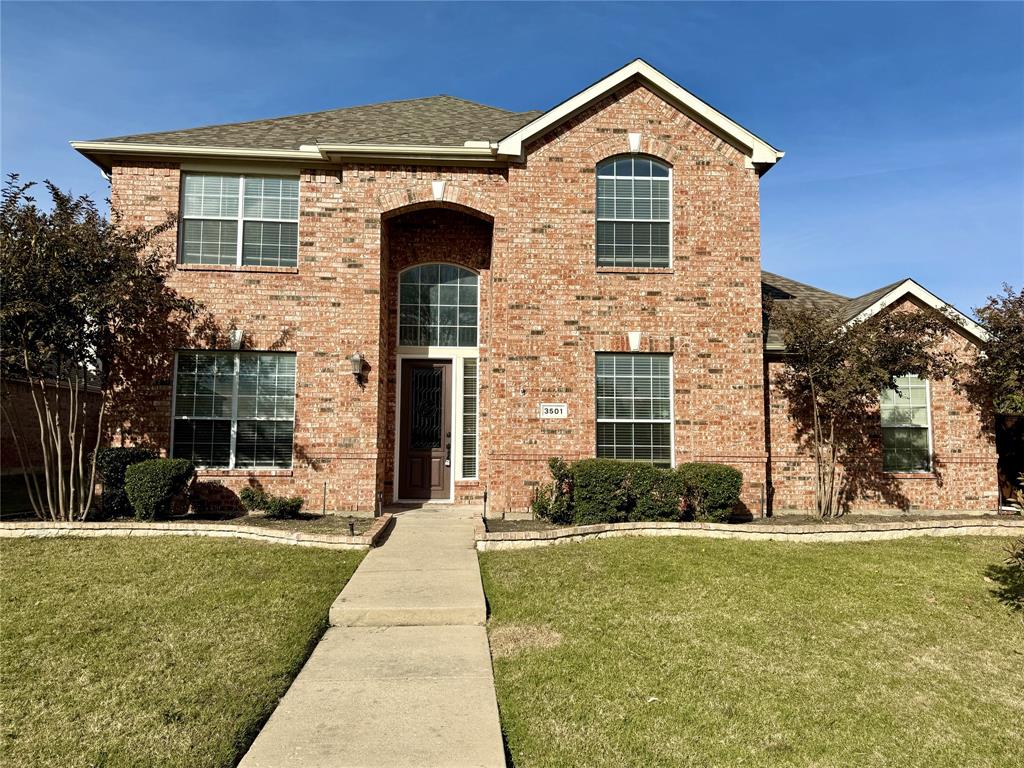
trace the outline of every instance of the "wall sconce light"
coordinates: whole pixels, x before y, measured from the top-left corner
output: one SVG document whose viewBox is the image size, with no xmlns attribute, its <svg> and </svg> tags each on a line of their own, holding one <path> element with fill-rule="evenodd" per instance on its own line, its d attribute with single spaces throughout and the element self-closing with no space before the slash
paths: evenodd
<svg viewBox="0 0 1024 768">
<path fill-rule="evenodd" d="M 241 347 L 243 339 L 243 333 L 242 329 L 230 329 L 229 336 L 230 348 L 233 350 L 239 350 Z"/>
<path fill-rule="evenodd" d="M 357 383 L 362 383 L 362 375 L 365 363 L 365 359 L 359 351 L 351 355 L 348 359 L 351 365 L 351 372 Z"/>
</svg>

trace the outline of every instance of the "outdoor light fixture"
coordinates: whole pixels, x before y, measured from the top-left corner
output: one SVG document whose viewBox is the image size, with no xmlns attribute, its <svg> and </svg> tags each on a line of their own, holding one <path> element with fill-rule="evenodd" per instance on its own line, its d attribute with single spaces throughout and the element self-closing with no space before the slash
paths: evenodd
<svg viewBox="0 0 1024 768">
<path fill-rule="evenodd" d="M 348 359 L 351 364 L 351 373 L 357 382 L 361 382 L 362 374 L 365 362 L 365 359 L 361 353 L 357 352 L 351 355 Z"/>
</svg>

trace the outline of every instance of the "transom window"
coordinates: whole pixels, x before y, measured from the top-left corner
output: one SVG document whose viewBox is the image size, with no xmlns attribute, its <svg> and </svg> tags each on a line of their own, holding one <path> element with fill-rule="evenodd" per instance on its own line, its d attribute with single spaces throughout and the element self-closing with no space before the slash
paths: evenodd
<svg viewBox="0 0 1024 768">
<path fill-rule="evenodd" d="M 670 238 L 670 172 L 667 166 L 651 158 L 629 156 L 609 159 L 597 164 L 596 241 L 597 266 L 630 267 L 669 267 L 671 257 Z"/>
<path fill-rule="evenodd" d="M 295 391 L 295 353 L 183 351 L 176 356 L 175 379 L 173 457 L 190 459 L 198 466 L 216 468 L 291 468 L 292 461 Z"/>
<path fill-rule="evenodd" d="M 298 205 L 299 179 L 295 178 L 185 173 L 183 177 L 182 226 L 180 262 L 186 264 L 281 266 L 296 266 L 298 242 Z"/>
<path fill-rule="evenodd" d="M 880 405 L 883 443 L 883 470 L 888 471 L 931 471 L 929 394 L 928 381 L 914 375 L 897 377 L 895 381 L 899 391 L 888 389 L 882 392 Z"/>
<path fill-rule="evenodd" d="M 430 346 L 475 347 L 478 342 L 478 327 L 479 279 L 475 273 L 459 266 L 447 264 L 427 264 L 408 269 L 401 274 L 399 290 L 399 344 L 403 346 Z"/>
<path fill-rule="evenodd" d="M 632 354 L 598 354 L 596 360 L 597 457 L 649 462 L 661 466 L 672 466 L 671 417 L 671 359 L 666 355 Z"/>
</svg>

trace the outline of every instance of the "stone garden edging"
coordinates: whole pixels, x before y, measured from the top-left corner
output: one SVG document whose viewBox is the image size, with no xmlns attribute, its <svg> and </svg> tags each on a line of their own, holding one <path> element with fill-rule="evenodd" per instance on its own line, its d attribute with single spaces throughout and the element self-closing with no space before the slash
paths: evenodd
<svg viewBox="0 0 1024 768">
<path fill-rule="evenodd" d="M 113 536 L 142 537 L 172 535 L 248 539 L 270 543 L 331 549 L 364 550 L 377 546 L 384 537 L 393 519 L 390 513 L 377 518 L 365 534 L 353 536 L 291 532 L 253 526 L 216 523 L 120 522 L 0 522 L 0 538 L 93 537 Z"/>
<path fill-rule="evenodd" d="M 477 551 L 486 551 L 531 548 L 596 539 L 627 537 L 682 536 L 752 540 L 819 542 L 849 542 L 887 540 L 919 536 L 1007 536 L 1024 534 L 1024 519 L 1018 518 L 983 520 L 974 518 L 934 521 L 878 522 L 864 523 L 795 525 L 735 524 L 693 522 L 639 522 L 591 525 L 532 531 L 487 532 L 482 519 L 478 519 L 475 530 Z"/>
</svg>

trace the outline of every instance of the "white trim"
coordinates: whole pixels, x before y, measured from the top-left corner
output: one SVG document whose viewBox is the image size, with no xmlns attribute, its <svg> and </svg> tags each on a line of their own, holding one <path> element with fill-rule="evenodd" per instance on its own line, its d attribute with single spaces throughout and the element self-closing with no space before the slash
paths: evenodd
<svg viewBox="0 0 1024 768">
<path fill-rule="evenodd" d="M 396 278 L 396 321 L 394 342 L 397 350 L 409 354 L 422 354 L 430 357 L 439 356 L 451 356 L 456 354 L 450 350 L 474 350 L 475 357 L 480 346 L 481 304 L 481 287 L 482 283 L 480 271 L 455 262 L 433 261 L 412 264 L 398 271 Z M 478 277 L 477 293 L 476 346 L 429 346 L 407 345 L 401 344 L 401 278 L 403 274 L 418 267 L 436 265 L 443 266 L 453 266 L 471 272 Z"/>
<path fill-rule="evenodd" d="M 189 220 L 194 221 L 218 221 L 235 222 L 237 226 L 235 263 L 221 266 L 266 266 L 298 268 L 299 262 L 298 254 L 300 238 L 299 227 L 301 216 L 301 203 L 302 183 L 301 174 L 297 172 L 293 174 L 273 173 L 250 173 L 231 171 L 187 170 L 181 167 L 179 174 L 178 248 L 175 265 L 208 266 L 205 262 L 186 262 L 182 260 L 184 255 L 184 223 Z M 296 224 L 296 263 L 292 265 L 280 265 L 280 257 L 277 265 L 243 264 L 243 248 L 246 222 L 292 224 Z M 236 217 L 214 216 L 186 216 L 184 211 L 185 205 L 185 176 L 201 176 L 238 177 L 238 203 Z M 246 185 L 249 178 L 265 179 L 270 178 L 296 180 L 298 184 L 295 219 L 271 218 L 245 218 Z"/>
<path fill-rule="evenodd" d="M 928 475 L 933 474 L 935 469 L 932 412 L 931 381 L 923 377 L 916 377 L 925 384 L 928 445 L 928 469 L 911 470 L 885 469 L 884 445 L 882 455 L 883 462 L 882 471 L 886 474 L 917 474 Z M 912 428 L 921 428 L 917 425 L 909 424 L 887 425 L 879 424 L 880 428 L 883 432 L 887 428 L 899 429 Z M 881 421 L 881 409 L 879 415 Z"/>
<path fill-rule="evenodd" d="M 594 164 L 595 175 L 594 192 L 594 265 L 596 269 L 674 269 L 674 169 L 667 161 L 652 154 L 639 152 L 635 154 L 629 153 L 615 153 L 599 160 Z M 668 171 L 668 219 L 631 219 L 599 218 L 598 213 L 599 202 L 598 189 L 600 179 L 610 179 L 627 178 L 634 181 L 639 177 L 634 176 L 624 177 L 601 175 L 597 173 L 597 169 L 602 163 L 619 158 L 629 158 L 635 160 L 636 155 L 640 155 L 664 168 Z M 598 224 L 602 222 L 619 223 L 669 223 L 668 236 L 669 244 L 668 263 L 667 267 L 654 267 L 650 265 L 632 265 L 622 266 L 615 264 L 599 264 L 597 234 Z M 654 199 L 652 187 L 652 213 Z M 651 176 L 651 180 L 663 178 Z M 616 259 L 613 253 L 612 260 Z M 631 199 L 635 202 L 635 196 Z"/>
<path fill-rule="evenodd" d="M 323 158 L 319 152 L 257 148 L 218 147 L 214 146 L 204 147 L 125 142 L 83 141 L 70 141 L 71 147 L 96 162 L 90 154 L 131 155 L 149 155 L 173 157 L 200 157 L 285 160 L 308 160 L 322 162 Z"/>
<path fill-rule="evenodd" d="M 722 114 L 640 59 L 636 59 L 623 67 L 545 113 L 498 142 L 497 151 L 499 155 L 522 157 L 526 142 L 580 111 L 633 78 L 639 78 L 688 114 L 748 156 L 752 163 L 770 166 L 777 162 L 784 154 Z"/>
<path fill-rule="evenodd" d="M 900 284 L 850 320 L 851 323 L 865 320 L 875 315 L 894 302 L 908 295 L 912 296 L 928 306 L 938 311 L 960 326 L 968 333 L 980 341 L 986 341 L 990 340 L 990 335 L 983 327 L 952 305 L 944 301 L 913 280 L 908 278 Z"/>
<path fill-rule="evenodd" d="M 460 159 L 484 161 L 493 161 L 497 160 L 495 145 L 487 143 L 486 147 L 478 146 L 399 145 L 347 144 L 329 144 L 301 145 L 300 150 L 307 151 L 316 150 L 322 160 L 335 160 L 347 157 L 383 157 Z"/>
<path fill-rule="evenodd" d="M 412 354 L 396 352 L 395 416 L 394 420 L 395 428 L 392 503 L 454 503 L 455 474 L 454 467 L 456 456 L 454 437 L 456 417 L 455 411 L 456 391 L 455 382 L 452 381 L 450 409 L 453 443 L 449 488 L 449 496 L 445 499 L 404 499 L 400 497 L 400 481 L 399 472 L 400 466 L 402 391 L 402 373 L 404 360 L 425 360 L 433 362 L 450 364 L 452 378 L 456 376 L 456 369 L 461 367 L 454 356 L 438 357 L 434 355 Z M 446 348 L 430 348 L 435 350 Z"/>
<path fill-rule="evenodd" d="M 595 429 L 593 436 L 594 457 L 597 457 L 598 442 L 597 437 L 597 426 L 602 423 L 653 424 L 663 424 L 668 423 L 670 427 L 670 468 L 674 468 L 678 465 L 676 460 L 675 419 L 675 395 L 676 389 L 674 377 L 675 373 L 674 358 L 674 353 L 646 352 L 612 352 L 596 349 L 593 353 L 593 409 Z M 667 357 L 669 362 L 669 376 L 670 394 L 669 398 L 670 412 L 668 419 L 643 419 L 597 418 L 597 358 L 602 355 L 627 355 L 635 357 L 643 356 L 652 357 Z"/>
<path fill-rule="evenodd" d="M 233 470 L 238 469 L 256 471 L 271 470 L 290 471 L 294 469 L 296 404 L 298 388 L 298 354 L 292 351 L 204 349 L 193 348 L 174 351 L 172 379 L 171 419 L 170 438 L 167 452 L 169 457 L 174 457 L 173 453 L 176 421 L 222 421 L 230 419 L 230 444 L 229 463 L 226 467 L 218 466 L 196 465 L 197 469 L 224 470 Z M 281 467 L 274 465 L 256 465 L 249 467 L 236 467 L 236 454 L 238 389 L 240 380 L 240 358 L 241 354 L 254 354 L 291 355 L 295 360 L 295 373 L 293 385 L 292 428 L 292 452 L 288 467 Z M 230 418 L 211 416 L 212 417 L 177 416 L 176 412 L 177 372 L 180 352 L 203 354 L 231 354 L 233 359 L 232 392 L 232 408 Z M 287 421 L 289 419 L 261 417 L 252 417 L 241 420 L 250 421 Z"/>
</svg>

